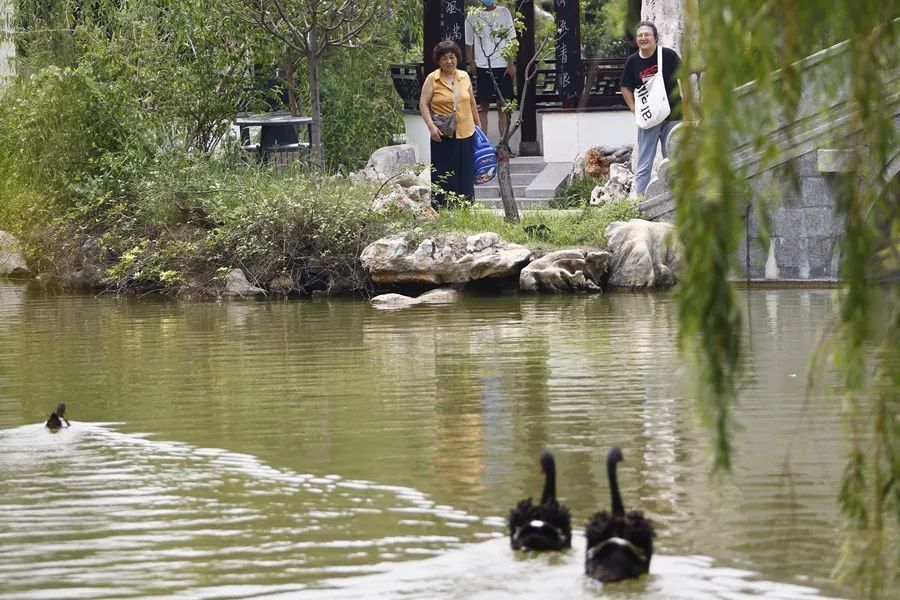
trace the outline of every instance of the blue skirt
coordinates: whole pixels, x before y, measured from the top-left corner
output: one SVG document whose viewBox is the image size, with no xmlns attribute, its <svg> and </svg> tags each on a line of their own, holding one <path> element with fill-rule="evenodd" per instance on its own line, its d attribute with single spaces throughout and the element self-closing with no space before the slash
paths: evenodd
<svg viewBox="0 0 900 600">
<path fill-rule="evenodd" d="M 447 205 L 446 195 L 442 192 L 452 192 L 460 195 L 471 201 L 474 197 L 474 145 L 475 135 L 462 139 L 442 137 L 440 142 L 431 141 L 432 181 L 433 186 L 438 185 L 441 189 L 441 193 L 432 193 L 432 204 L 436 209 Z"/>
</svg>

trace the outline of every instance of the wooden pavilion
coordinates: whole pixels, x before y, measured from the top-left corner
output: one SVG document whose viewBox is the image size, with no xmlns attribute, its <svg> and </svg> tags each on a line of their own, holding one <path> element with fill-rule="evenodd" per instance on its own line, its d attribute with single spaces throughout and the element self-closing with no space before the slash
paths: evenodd
<svg viewBox="0 0 900 600">
<path fill-rule="evenodd" d="M 618 87 L 626 57 L 582 58 L 580 0 L 548 0 L 542 4 L 553 10 L 556 29 L 558 33 L 553 60 L 541 61 L 520 113 L 522 119 L 518 152 L 522 156 L 542 154 L 538 132 L 538 111 L 545 115 L 559 115 L 572 123 L 577 123 L 575 115 L 579 113 L 620 112 L 627 109 Z M 431 59 L 432 49 L 441 39 L 455 40 L 464 50 L 465 0 L 423 0 L 423 62 L 391 65 L 391 74 L 395 88 L 403 100 L 405 111 L 417 113 L 419 95 L 424 76 L 436 68 Z M 517 59 L 517 91 L 524 85 L 525 68 L 535 55 L 535 0 L 516 0 L 516 11 L 524 18 L 525 28 L 519 35 L 519 53 Z M 619 0 L 630 4 L 630 9 L 640 13 L 641 0 Z M 553 140 L 544 139 L 545 146 Z"/>
</svg>

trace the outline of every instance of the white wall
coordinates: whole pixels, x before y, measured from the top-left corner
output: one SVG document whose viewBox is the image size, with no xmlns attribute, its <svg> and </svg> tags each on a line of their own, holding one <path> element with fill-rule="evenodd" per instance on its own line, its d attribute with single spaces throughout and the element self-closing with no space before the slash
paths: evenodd
<svg viewBox="0 0 900 600">
<path fill-rule="evenodd" d="M 575 158 L 589 148 L 595 146 L 612 146 L 635 145 L 637 136 L 637 131 L 632 113 L 624 111 L 570 112 L 538 112 L 538 142 L 542 149 L 545 162 L 574 162 Z M 417 161 L 424 164 L 430 162 L 430 137 L 419 113 L 403 113 L 407 143 L 415 147 Z M 496 115 L 492 112 L 489 122 L 491 126 L 488 136 L 495 144 L 499 138 Z M 516 152 L 520 139 L 520 131 L 511 139 L 511 148 Z"/>
<path fill-rule="evenodd" d="M 410 113 L 404 112 L 403 116 L 407 142 L 414 147 L 416 151 L 417 161 L 424 164 L 430 162 L 430 136 L 425 126 L 424 120 L 419 113 Z M 498 126 L 499 121 L 496 109 L 492 109 L 488 116 L 489 129 L 486 133 L 492 143 L 496 144 L 500 138 Z M 516 153 L 520 140 L 521 128 L 510 138 L 510 147 Z M 513 123 L 518 117 L 518 112 L 513 112 Z"/>
<path fill-rule="evenodd" d="M 415 148 L 417 162 L 425 164 L 430 162 L 430 137 L 424 123 L 422 116 L 417 113 L 410 113 L 404 112 L 403 116 L 406 135 L 406 142 Z"/>
<path fill-rule="evenodd" d="M 574 162 L 577 156 L 593 146 L 609 146 L 614 147 L 636 144 L 637 130 L 633 114 L 625 109 L 620 111 L 603 111 L 585 112 L 565 111 L 540 113 L 543 144 L 543 154 L 545 162 Z"/>
</svg>

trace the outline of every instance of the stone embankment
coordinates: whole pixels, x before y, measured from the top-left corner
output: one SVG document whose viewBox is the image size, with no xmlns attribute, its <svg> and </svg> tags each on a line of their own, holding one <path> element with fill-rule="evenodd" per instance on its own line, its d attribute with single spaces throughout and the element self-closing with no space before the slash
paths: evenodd
<svg viewBox="0 0 900 600">
<path fill-rule="evenodd" d="M 512 287 L 524 292 L 550 293 L 569 292 L 595 292 L 612 288 L 642 289 L 669 287 L 676 284 L 679 256 L 673 225 L 634 219 L 627 222 L 611 222 L 606 231 L 609 246 L 605 249 L 562 249 L 537 257 L 526 247 L 502 241 L 497 233 L 487 232 L 466 237 L 424 237 L 416 231 L 397 234 L 378 240 L 364 249 L 361 255 L 361 263 L 376 284 L 382 286 L 432 285 L 439 289 L 461 289 L 469 285 L 493 282 L 495 287 Z M 456 295 L 439 295 L 437 301 L 426 295 L 415 297 L 392 293 L 372 298 L 373 305 L 383 308 L 397 308 L 423 303 L 451 302 Z"/>
</svg>

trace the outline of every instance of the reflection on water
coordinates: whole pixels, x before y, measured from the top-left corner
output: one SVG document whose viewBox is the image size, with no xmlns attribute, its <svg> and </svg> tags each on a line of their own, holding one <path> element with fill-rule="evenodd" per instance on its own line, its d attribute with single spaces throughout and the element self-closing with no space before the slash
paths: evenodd
<svg viewBox="0 0 900 600">
<path fill-rule="evenodd" d="M 831 290 L 753 290 L 746 294 L 747 375 L 737 409 L 735 476 L 710 484 L 706 435 L 694 423 L 689 371 L 680 364 L 675 349 L 677 310 L 670 294 L 539 297 L 468 298 L 456 305 L 379 312 L 358 301 L 198 304 L 83 296 L 45 296 L 20 284 L 0 281 L 0 580 L 0 598 L 170 596 L 232 598 L 265 595 L 328 597 L 519 597 L 728 598 L 751 596 L 794 598 L 841 594 L 828 578 L 836 556 L 837 512 L 834 501 L 842 465 L 841 428 L 836 413 L 820 396 L 805 397 L 806 359 L 820 329 L 836 318 Z M 572 509 L 575 525 L 609 502 L 603 457 L 611 444 L 622 445 L 626 458 L 619 471 L 626 507 L 640 507 L 656 521 L 659 536 L 650 579 L 600 589 L 581 578 L 580 535 L 574 551 L 558 556 L 512 557 L 504 538 L 504 517 L 517 498 L 540 493 L 537 456 L 545 445 L 557 454 L 560 498 Z M 73 427 L 52 435 L 39 425 L 60 399 L 66 401 Z"/>
</svg>

